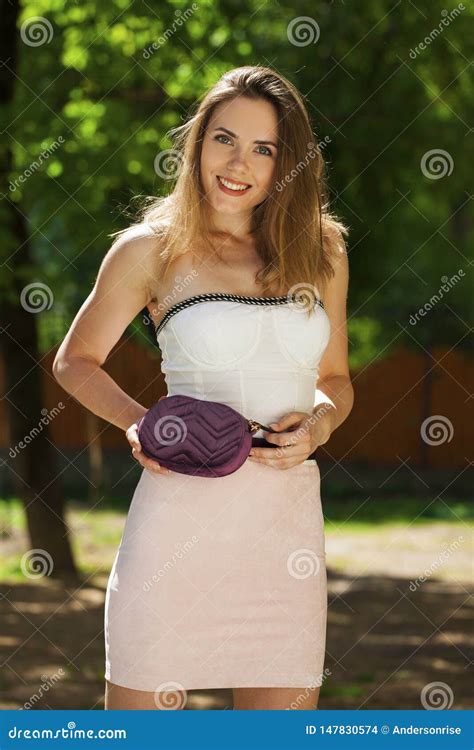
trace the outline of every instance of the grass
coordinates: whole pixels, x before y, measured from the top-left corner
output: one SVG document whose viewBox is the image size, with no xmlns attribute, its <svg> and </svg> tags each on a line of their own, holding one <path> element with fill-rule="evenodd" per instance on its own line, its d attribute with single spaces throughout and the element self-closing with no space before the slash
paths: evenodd
<svg viewBox="0 0 474 750">
<path fill-rule="evenodd" d="M 343 523 L 346 530 L 352 528 L 356 531 L 372 531 L 376 533 L 380 525 L 403 525 L 409 522 L 420 524 L 439 522 L 466 522 L 474 519 L 474 509 L 471 502 L 452 499 L 443 500 L 439 498 L 433 501 L 425 498 L 400 497 L 379 499 L 372 497 L 364 501 L 360 500 L 354 500 L 339 502 L 331 500 L 325 502 L 324 495 L 322 501 L 325 518 L 330 521 Z"/>
<path fill-rule="evenodd" d="M 468 501 L 437 499 L 430 504 L 426 498 L 402 497 L 394 499 L 385 499 L 370 498 L 364 501 L 354 500 L 337 502 L 333 500 L 325 501 L 323 496 L 323 506 L 326 523 L 326 533 L 328 538 L 342 534 L 354 539 L 361 536 L 372 538 L 408 524 L 419 529 L 448 524 L 454 534 L 459 527 L 467 537 L 465 524 L 470 522 L 474 515 Z M 67 517 L 74 557 L 81 572 L 88 576 L 98 571 L 103 574 L 109 572 L 120 541 L 130 500 L 108 498 L 92 509 L 87 502 L 75 498 L 67 502 Z M 15 498 L 0 499 L 0 580 L 7 582 L 26 582 L 19 563 L 25 551 L 26 518 L 21 501 Z"/>
</svg>

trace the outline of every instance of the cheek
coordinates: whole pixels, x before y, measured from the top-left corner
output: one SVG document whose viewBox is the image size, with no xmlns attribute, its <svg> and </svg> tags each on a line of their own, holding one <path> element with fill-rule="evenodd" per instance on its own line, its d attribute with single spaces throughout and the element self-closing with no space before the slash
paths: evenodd
<svg viewBox="0 0 474 750">
<path fill-rule="evenodd" d="M 212 174 L 215 170 L 215 159 L 211 149 L 210 149 L 203 144 L 203 147 L 201 155 L 201 176 L 202 182 L 206 190 L 209 190 L 212 184 Z"/>
<path fill-rule="evenodd" d="M 259 164 L 258 171 L 258 178 L 259 184 L 263 189 L 269 190 L 273 183 L 275 171 L 275 161 L 268 159 L 268 162 L 266 163 Z"/>
<path fill-rule="evenodd" d="M 216 166 L 219 160 L 219 154 L 217 150 L 212 142 L 205 141 L 203 145 L 201 157 L 201 164 L 203 168 L 209 172 Z"/>
</svg>

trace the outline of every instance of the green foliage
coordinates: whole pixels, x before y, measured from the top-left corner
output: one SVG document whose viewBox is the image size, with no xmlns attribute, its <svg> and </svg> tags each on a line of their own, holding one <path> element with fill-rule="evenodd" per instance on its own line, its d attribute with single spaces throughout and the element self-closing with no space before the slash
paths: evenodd
<svg viewBox="0 0 474 750">
<path fill-rule="evenodd" d="M 468 192 L 470 161 L 465 156 L 473 114 L 472 80 L 466 75 L 474 41 L 468 27 L 474 15 L 474 7 L 469 5 L 448 23 L 442 0 L 420 5 L 373 0 L 359 5 L 318 0 L 309 7 L 302 3 L 260 3 L 253 0 L 203 1 L 194 7 L 181 1 L 161 3 L 129 3 L 124 0 L 72 3 L 61 0 L 24 0 L 19 24 L 23 33 L 27 20 L 40 15 L 50 24 L 51 38 L 40 46 L 18 41 L 19 62 L 13 106 L 0 116 L 10 138 L 12 158 L 7 181 L 17 187 L 3 189 L 28 219 L 34 254 L 34 267 L 15 268 L 16 240 L 7 227 L 3 236 L 0 288 L 10 288 L 13 272 L 27 282 L 36 278 L 52 287 L 55 309 L 39 315 L 42 346 L 47 346 L 64 331 L 91 288 L 98 266 L 110 243 L 108 233 L 129 223 L 122 210 L 134 195 L 168 193 L 169 185 L 154 174 L 154 156 L 170 144 L 166 132 L 188 115 L 197 99 L 229 68 L 252 63 L 270 64 L 294 82 L 304 95 L 318 138 L 329 137 L 326 155 L 332 207 L 351 228 L 349 243 L 351 278 L 348 314 L 351 338 L 351 365 L 360 366 L 400 344 L 426 347 L 438 342 L 463 346 L 473 304 L 469 289 L 469 237 L 472 224 Z M 309 12 L 320 32 L 315 43 L 298 44 L 288 41 L 289 23 Z M 426 152 L 442 148 L 454 166 L 451 174 L 438 179 L 424 175 L 420 165 Z M 415 325 L 408 321 L 460 268 L 465 272 Z"/>
</svg>

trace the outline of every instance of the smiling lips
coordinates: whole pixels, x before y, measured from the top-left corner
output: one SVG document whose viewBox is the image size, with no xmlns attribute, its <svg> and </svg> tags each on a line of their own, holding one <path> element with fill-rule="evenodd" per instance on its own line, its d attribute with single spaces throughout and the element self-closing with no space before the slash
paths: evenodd
<svg viewBox="0 0 474 750">
<path fill-rule="evenodd" d="M 251 188 L 250 184 L 239 181 L 231 180 L 225 178 L 218 175 L 217 178 L 218 184 L 220 189 L 227 194 L 235 196 L 241 195 Z"/>
</svg>

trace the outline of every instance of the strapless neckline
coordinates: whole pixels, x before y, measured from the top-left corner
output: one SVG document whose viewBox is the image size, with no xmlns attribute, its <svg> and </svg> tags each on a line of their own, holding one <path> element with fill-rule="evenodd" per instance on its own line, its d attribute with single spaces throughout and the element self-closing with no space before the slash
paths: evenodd
<svg viewBox="0 0 474 750">
<path fill-rule="evenodd" d="M 210 292 L 192 295 L 192 296 L 174 304 L 168 309 L 160 322 L 155 327 L 155 335 L 157 338 L 164 327 L 171 317 L 189 306 L 200 302 L 211 301 L 229 301 L 246 304 L 267 305 L 276 305 L 289 304 L 297 302 L 298 297 L 297 293 L 288 294 L 279 296 L 263 297 L 248 295 L 241 295 L 224 292 Z M 323 302 L 319 297 L 315 297 L 315 303 L 324 310 L 324 306 Z"/>
</svg>

